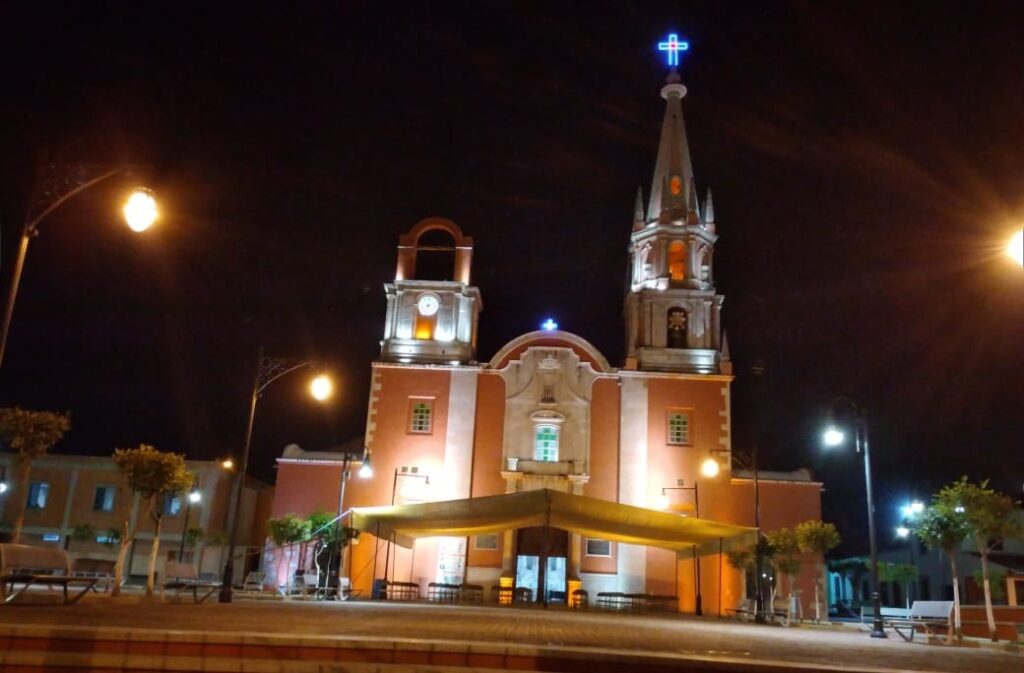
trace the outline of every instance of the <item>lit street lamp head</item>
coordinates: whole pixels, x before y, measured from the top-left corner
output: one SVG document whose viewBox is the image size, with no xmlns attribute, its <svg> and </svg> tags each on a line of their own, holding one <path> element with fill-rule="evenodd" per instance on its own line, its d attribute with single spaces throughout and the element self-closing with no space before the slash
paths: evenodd
<svg viewBox="0 0 1024 673">
<path fill-rule="evenodd" d="M 845 436 L 844 432 L 834 425 L 827 428 L 823 434 L 823 441 L 826 447 L 836 447 L 842 444 L 845 440 Z"/>
<path fill-rule="evenodd" d="M 361 479 L 368 479 L 373 477 L 373 471 L 370 456 L 367 452 L 357 473 Z"/>
<path fill-rule="evenodd" d="M 221 463 L 221 467 L 225 470 L 229 471 L 234 469 L 234 461 L 230 458 L 225 458 Z"/>
<path fill-rule="evenodd" d="M 896 537 L 903 539 L 907 538 L 910 534 L 910 529 L 905 526 L 900 526 L 895 529 Z"/>
<path fill-rule="evenodd" d="M 0 494 L 4 493 L 8 490 L 8 486 L 6 482 L 0 482 Z"/>
<path fill-rule="evenodd" d="M 194 504 L 198 503 L 201 499 L 201 494 L 197 491 L 191 491 L 188 495 L 188 499 L 190 503 Z"/>
<path fill-rule="evenodd" d="M 1007 254 L 1020 266 L 1024 266 L 1024 229 L 1017 231 L 1011 239 L 1006 250 Z"/>
<path fill-rule="evenodd" d="M 331 397 L 333 392 L 333 383 L 329 377 L 325 374 L 320 374 L 313 379 L 310 384 L 310 393 L 314 399 L 321 402 L 325 401 Z"/>
<path fill-rule="evenodd" d="M 131 230 L 137 232 L 143 232 L 150 228 L 158 216 L 157 205 L 152 193 L 144 189 L 136 189 L 129 197 L 124 206 L 123 211 L 126 222 Z"/>
<path fill-rule="evenodd" d="M 714 457 L 709 457 L 702 462 L 701 469 L 701 473 L 708 478 L 713 478 L 718 475 L 720 468 L 718 461 Z"/>
</svg>

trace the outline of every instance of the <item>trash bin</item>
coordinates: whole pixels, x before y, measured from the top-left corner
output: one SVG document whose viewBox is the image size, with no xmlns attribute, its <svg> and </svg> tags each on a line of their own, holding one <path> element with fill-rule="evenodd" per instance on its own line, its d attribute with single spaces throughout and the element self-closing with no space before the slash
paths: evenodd
<svg viewBox="0 0 1024 673">
<path fill-rule="evenodd" d="M 381 578 L 379 579 L 374 579 L 372 584 L 371 599 L 376 600 L 387 600 L 387 579 Z"/>
</svg>

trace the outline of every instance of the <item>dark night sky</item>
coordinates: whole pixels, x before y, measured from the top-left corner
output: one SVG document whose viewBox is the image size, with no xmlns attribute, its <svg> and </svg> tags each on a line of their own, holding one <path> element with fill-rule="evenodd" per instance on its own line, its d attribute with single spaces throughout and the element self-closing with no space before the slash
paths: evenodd
<svg viewBox="0 0 1024 673">
<path fill-rule="evenodd" d="M 0 217 L 4 284 L 40 151 L 75 165 L 141 164 L 164 209 L 160 227 L 142 238 L 121 227 L 114 209 L 124 182 L 97 188 L 46 221 L 31 249 L 0 382 L 0 403 L 72 411 L 74 428 L 58 451 L 101 454 L 143 441 L 205 459 L 238 451 L 257 344 L 275 354 L 328 359 L 341 379 L 342 395 L 326 410 L 302 400 L 299 377 L 276 384 L 261 402 L 254 445 L 255 473 L 268 476 L 285 442 L 319 450 L 363 432 L 369 369 L 383 326 L 383 284 L 393 276 L 396 236 L 427 215 L 449 216 L 477 241 L 474 277 L 484 296 L 479 355 L 482 360 L 550 314 L 622 364 L 621 304 L 633 200 L 638 183 L 648 192 L 663 105 L 657 94 L 666 71 L 653 45 L 671 29 L 692 42 L 681 71 L 690 93 L 683 102 L 699 189 L 713 187 L 719 235 L 715 271 L 738 377 L 734 385 L 734 447 L 745 450 L 753 437 L 749 364 L 760 355 L 767 365 L 763 464 L 781 469 L 809 466 L 826 482 L 826 518 L 838 522 L 854 549 L 865 537 L 861 467 L 851 454 L 822 454 L 816 436 L 832 395 L 849 394 L 870 408 L 884 541 L 898 502 L 966 473 L 1018 494 L 1024 477 L 1024 276 L 999 250 L 1024 215 L 1024 11 L 1018 3 L 738 3 L 314 3 L 294 4 L 21 2 L 0 9 Z"/>
</svg>

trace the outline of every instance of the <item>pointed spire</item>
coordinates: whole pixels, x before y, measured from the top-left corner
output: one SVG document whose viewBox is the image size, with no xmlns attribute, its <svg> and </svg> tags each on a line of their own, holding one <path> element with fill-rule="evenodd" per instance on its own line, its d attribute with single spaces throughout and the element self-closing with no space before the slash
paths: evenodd
<svg viewBox="0 0 1024 673">
<path fill-rule="evenodd" d="M 634 211 L 633 220 L 634 230 L 638 230 L 644 227 L 644 220 L 642 187 L 638 186 L 634 207 Z"/>
<path fill-rule="evenodd" d="M 727 333 L 723 331 L 722 336 L 721 359 L 726 361 L 731 360 L 729 347 Z"/>
<path fill-rule="evenodd" d="M 697 224 L 701 221 L 699 201 L 695 181 L 691 178 L 688 191 L 687 220 L 688 224 Z"/>
<path fill-rule="evenodd" d="M 703 220 L 705 224 L 712 224 L 715 220 L 712 193 L 710 186 L 707 190 L 706 197 L 704 203 L 704 216 Z"/>
<path fill-rule="evenodd" d="M 686 95 L 686 87 L 681 84 L 678 73 L 672 72 L 660 93 L 667 102 L 662 126 L 658 152 L 648 207 L 647 221 L 658 219 L 664 222 L 683 218 L 688 210 L 693 172 L 683 117 L 681 99 Z"/>
</svg>

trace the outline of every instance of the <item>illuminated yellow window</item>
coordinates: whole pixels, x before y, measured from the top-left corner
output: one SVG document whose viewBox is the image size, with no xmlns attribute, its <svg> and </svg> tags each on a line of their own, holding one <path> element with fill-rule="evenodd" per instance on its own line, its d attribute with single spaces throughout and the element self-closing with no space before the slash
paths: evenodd
<svg viewBox="0 0 1024 673">
<path fill-rule="evenodd" d="M 690 445 L 690 420 L 688 412 L 679 410 L 672 410 L 668 413 L 667 436 L 667 444 L 680 445 Z"/>
</svg>

